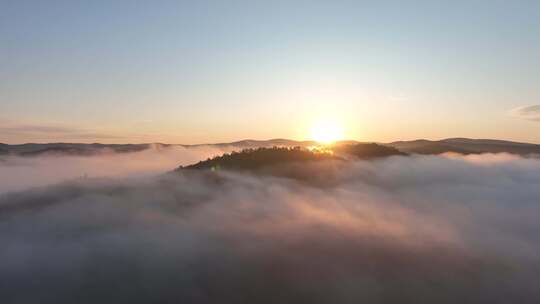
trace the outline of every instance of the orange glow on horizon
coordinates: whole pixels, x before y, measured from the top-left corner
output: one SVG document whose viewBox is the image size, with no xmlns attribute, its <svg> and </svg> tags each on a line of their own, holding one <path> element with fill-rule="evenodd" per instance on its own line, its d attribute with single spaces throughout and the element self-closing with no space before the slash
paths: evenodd
<svg viewBox="0 0 540 304">
<path fill-rule="evenodd" d="M 339 140 L 343 139 L 343 130 L 341 126 L 337 123 L 332 121 L 317 121 L 312 127 L 311 131 L 311 135 L 312 139 L 320 143 L 325 144 L 331 144 Z"/>
</svg>

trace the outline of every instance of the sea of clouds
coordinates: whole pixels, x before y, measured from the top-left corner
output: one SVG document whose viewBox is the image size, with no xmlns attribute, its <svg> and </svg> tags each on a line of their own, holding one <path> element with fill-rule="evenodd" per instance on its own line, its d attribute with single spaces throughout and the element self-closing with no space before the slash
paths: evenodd
<svg viewBox="0 0 540 304">
<path fill-rule="evenodd" d="M 71 178 L 66 172 L 90 171 L 96 163 L 99 178 L 74 179 L 59 184 L 0 194 L 0 293 L 3 303 L 540 303 L 540 160 L 504 154 L 391 157 L 374 161 L 326 162 L 300 166 L 307 173 L 302 180 L 221 172 L 186 172 L 156 175 L 157 171 L 169 171 L 181 164 L 207 158 L 217 151 L 209 151 L 188 157 L 177 150 L 172 162 L 160 160 L 158 166 L 141 154 L 102 156 L 75 160 L 68 158 L 32 160 L 20 175 L 32 172 L 56 179 L 56 174 Z M 16 173 L 17 164 L 0 165 L 0 177 L 3 183 Z M 24 185 L 9 184 L 8 190 L 42 185 L 15 178 Z"/>
<path fill-rule="evenodd" d="M 51 185 L 67 180 L 94 177 L 105 177 L 122 178 L 145 177 L 162 174 L 164 172 L 169 171 L 181 165 L 187 165 L 192 163 L 239 149 L 238 147 L 230 146 L 219 147 L 210 145 L 201 145 L 192 147 L 172 146 L 166 147 L 152 146 L 148 149 L 139 152 L 123 153 L 105 152 L 90 156 L 56 155 L 43 155 L 32 157 L 0 156 L 0 193 L 23 190 L 32 187 Z"/>
</svg>

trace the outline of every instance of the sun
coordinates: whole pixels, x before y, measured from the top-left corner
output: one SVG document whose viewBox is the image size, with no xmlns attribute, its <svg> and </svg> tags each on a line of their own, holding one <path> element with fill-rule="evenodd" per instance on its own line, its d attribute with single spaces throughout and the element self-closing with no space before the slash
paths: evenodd
<svg viewBox="0 0 540 304">
<path fill-rule="evenodd" d="M 334 122 L 330 121 L 320 121 L 315 123 L 312 127 L 311 131 L 311 135 L 312 139 L 320 143 L 325 144 L 331 144 L 343 138 L 343 131 L 340 125 Z"/>
</svg>

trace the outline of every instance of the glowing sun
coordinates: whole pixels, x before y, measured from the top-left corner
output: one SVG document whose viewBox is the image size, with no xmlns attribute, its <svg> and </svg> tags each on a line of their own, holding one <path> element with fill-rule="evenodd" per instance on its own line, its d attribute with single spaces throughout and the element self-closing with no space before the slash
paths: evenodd
<svg viewBox="0 0 540 304">
<path fill-rule="evenodd" d="M 325 144 L 330 144 L 343 138 L 343 131 L 340 125 L 334 122 L 328 121 L 322 121 L 315 123 L 312 127 L 311 131 L 311 135 L 312 139 L 320 143 Z"/>
</svg>

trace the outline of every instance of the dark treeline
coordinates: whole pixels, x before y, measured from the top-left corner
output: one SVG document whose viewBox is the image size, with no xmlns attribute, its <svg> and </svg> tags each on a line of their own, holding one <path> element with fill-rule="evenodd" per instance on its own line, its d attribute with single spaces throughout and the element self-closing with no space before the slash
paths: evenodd
<svg viewBox="0 0 540 304">
<path fill-rule="evenodd" d="M 268 166 L 286 163 L 295 162 L 330 160 L 338 160 L 339 158 L 330 153 L 320 153 L 307 150 L 296 147 L 291 148 L 285 147 L 273 147 L 269 148 L 245 149 L 239 152 L 228 153 L 187 166 L 179 168 L 182 169 L 202 169 L 219 170 L 223 169 L 228 170 L 253 170 L 262 168 Z"/>
<path fill-rule="evenodd" d="M 362 159 L 367 159 L 397 155 L 408 155 L 392 147 L 387 147 L 376 144 L 354 144 L 352 145 L 339 145 L 328 147 L 321 147 L 310 150 L 299 147 L 280 147 L 249 149 L 245 149 L 239 152 L 228 153 L 199 162 L 195 164 L 178 168 L 181 169 L 212 170 L 254 170 L 281 164 L 319 161 L 330 160 L 345 160 L 346 156 Z"/>
<path fill-rule="evenodd" d="M 393 147 L 383 146 L 378 144 L 372 143 L 368 143 L 364 144 L 360 142 L 359 144 L 345 145 L 339 145 L 331 149 L 336 153 L 345 154 L 353 156 L 362 159 L 366 159 L 399 155 L 405 156 L 406 154 Z"/>
</svg>

